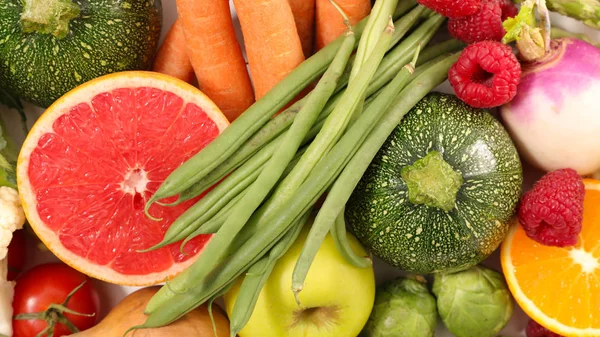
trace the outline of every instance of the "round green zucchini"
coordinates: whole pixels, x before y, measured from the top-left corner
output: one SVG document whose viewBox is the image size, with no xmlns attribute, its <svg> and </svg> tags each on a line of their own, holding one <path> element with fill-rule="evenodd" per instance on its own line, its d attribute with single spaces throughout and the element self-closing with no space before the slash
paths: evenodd
<svg viewBox="0 0 600 337">
<path fill-rule="evenodd" d="M 357 238 L 375 254 L 388 263 L 409 272 L 421 274 L 458 271 L 474 266 L 490 255 L 504 239 L 521 193 L 523 175 L 518 153 L 507 132 L 495 118 L 487 112 L 469 107 L 454 96 L 434 93 L 427 96 L 414 107 L 389 137 L 358 185 L 346 207 L 346 216 Z"/>
<path fill-rule="evenodd" d="M 85 82 L 103 75 L 119 71 L 148 69 L 156 51 L 162 24 L 162 9 L 160 0 L 0 0 L 0 86 L 6 88 L 16 95 L 39 106 L 47 107 L 68 91 Z"/>
</svg>

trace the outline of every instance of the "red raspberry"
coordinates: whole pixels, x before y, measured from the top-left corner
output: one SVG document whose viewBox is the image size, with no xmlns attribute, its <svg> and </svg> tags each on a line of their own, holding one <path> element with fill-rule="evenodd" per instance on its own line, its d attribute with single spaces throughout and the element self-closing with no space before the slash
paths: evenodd
<svg viewBox="0 0 600 337">
<path fill-rule="evenodd" d="M 468 16 L 476 13 L 482 0 L 459 0 L 461 1 L 453 0 L 418 0 L 418 3 L 431 9 L 439 13 L 444 16 L 451 18 L 456 18 Z"/>
<path fill-rule="evenodd" d="M 509 17 L 514 17 L 518 12 L 516 6 L 509 0 L 483 0 L 480 7 L 479 11 L 472 15 L 464 18 L 450 19 L 448 22 L 448 29 L 451 35 L 460 40 L 468 44 L 486 40 L 501 41 L 506 32 L 502 24 L 505 19 Z"/>
<path fill-rule="evenodd" d="M 574 169 L 563 169 L 548 173 L 535 184 L 533 188 L 523 196 L 518 214 L 519 220 L 527 235 L 534 240 L 544 245 L 562 247 L 575 245 L 582 228 L 583 210 L 583 205 L 585 193 L 585 187 L 581 178 Z"/>
<path fill-rule="evenodd" d="M 527 327 L 526 332 L 526 336 L 529 337 L 564 337 L 560 335 L 552 332 L 542 326 L 538 323 L 533 320 L 530 320 Z"/>
<path fill-rule="evenodd" d="M 521 74 L 521 66 L 511 48 L 499 42 L 491 41 L 483 41 L 468 46 L 462 53 L 458 60 L 451 68 L 449 72 L 449 80 L 458 97 L 466 103 L 477 108 L 490 108 L 499 106 L 510 102 L 516 94 Z"/>
<path fill-rule="evenodd" d="M 502 10 L 502 21 L 505 21 L 506 19 L 516 17 L 518 14 L 519 10 L 515 4 L 510 0 L 497 0 L 495 1 L 499 2 Z"/>
</svg>

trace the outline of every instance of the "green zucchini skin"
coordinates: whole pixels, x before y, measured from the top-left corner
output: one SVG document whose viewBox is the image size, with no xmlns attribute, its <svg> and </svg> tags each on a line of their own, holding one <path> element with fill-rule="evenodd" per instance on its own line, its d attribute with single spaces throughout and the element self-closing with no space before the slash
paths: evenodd
<svg viewBox="0 0 600 337">
<path fill-rule="evenodd" d="M 469 268 L 479 263 L 490 255 L 500 244 L 507 234 L 509 223 L 521 194 L 523 178 L 521 163 L 516 149 L 504 127 L 488 112 L 469 107 L 454 96 L 434 93 L 429 95 L 413 108 L 390 136 L 359 183 L 346 207 L 346 216 L 358 239 L 375 254 L 391 265 L 412 273 L 425 274 L 441 272 L 453 272 Z M 439 151 L 450 166 L 463 177 L 464 181 L 456 197 L 456 207 L 447 212 L 439 208 L 413 204 L 409 201 L 407 187 L 400 174 L 403 167 L 410 165 L 433 150 Z"/>
<path fill-rule="evenodd" d="M 145 70 L 149 68 L 157 48 L 162 24 L 162 11 L 161 0 L 73 0 L 81 9 L 79 16 L 70 21 L 69 32 L 65 38 L 59 39 L 50 34 L 30 33 L 23 32 L 20 20 L 22 9 L 21 0 L 0 0 L 0 86 L 7 88 L 14 94 L 41 107 L 46 107 L 70 90 L 83 83 L 106 74 L 129 70 Z"/>
</svg>

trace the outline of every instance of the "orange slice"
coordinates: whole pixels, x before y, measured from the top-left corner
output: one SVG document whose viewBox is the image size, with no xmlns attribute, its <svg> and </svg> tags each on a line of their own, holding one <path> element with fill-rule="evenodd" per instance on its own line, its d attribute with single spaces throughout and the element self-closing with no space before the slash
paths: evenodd
<svg viewBox="0 0 600 337">
<path fill-rule="evenodd" d="M 159 242 L 171 223 L 198 199 L 192 200 L 174 207 L 154 205 L 150 212 L 163 220 L 156 223 L 144 215 L 144 204 L 172 171 L 218 136 L 228 123 L 216 105 L 200 91 L 187 83 L 162 74 L 147 72 L 122 72 L 92 80 L 67 93 L 46 110 L 33 127 L 25 141 L 20 154 L 17 169 L 18 186 L 27 218 L 33 229 L 50 250 L 63 261 L 83 273 L 108 282 L 125 285 L 147 285 L 159 283 L 180 273 L 197 258 L 210 236 L 199 236 L 187 245 L 184 254 L 180 252 L 178 243 L 149 253 L 138 252 Z"/>
<path fill-rule="evenodd" d="M 501 255 L 502 267 L 511 291 L 517 302 L 530 317 L 551 331 L 567 337 L 600 336 L 600 181 L 587 178 L 584 182 L 586 189 L 584 204 L 583 229 L 575 246 L 563 248 L 544 246 L 527 237 L 519 223 L 513 225 L 502 247 Z"/>
</svg>

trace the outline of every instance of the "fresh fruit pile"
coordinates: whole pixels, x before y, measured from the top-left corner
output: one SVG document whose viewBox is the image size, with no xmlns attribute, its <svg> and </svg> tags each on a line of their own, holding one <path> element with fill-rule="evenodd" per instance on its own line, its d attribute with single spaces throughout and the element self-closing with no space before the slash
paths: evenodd
<svg viewBox="0 0 600 337">
<path fill-rule="evenodd" d="M 456 337 L 543 336 L 600 337 L 600 211 L 600 165 L 600 120 L 596 112 L 600 97 L 600 50 L 588 37 L 556 28 L 549 11 L 568 15 L 593 28 L 600 27 L 600 3 L 580 0 L 129 0 L 0 0 L 0 107 L 7 107 L 0 117 L 0 337 L 221 335 L 233 337 L 356 337 L 433 337 L 439 324 Z M 160 43 L 163 16 L 178 13 Z M 437 86 L 447 81 L 454 94 L 435 93 Z M 147 286 L 125 297 L 121 286 Z M 13 142 L 19 117 L 24 143 Z M 38 116 L 22 100 L 46 108 Z M 403 276 L 391 280 L 381 264 Z M 529 318 L 513 317 L 517 305 Z M 212 305 L 222 297 L 224 310 Z M 109 305 L 109 296 L 123 301 Z M 8 117 L 8 108 L 20 113 Z"/>
</svg>

